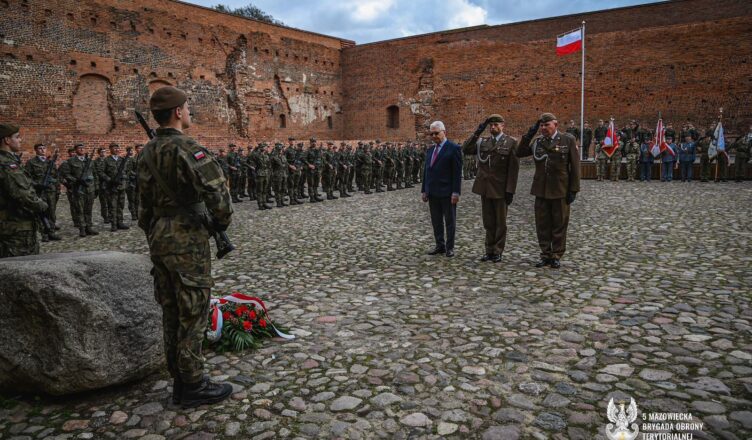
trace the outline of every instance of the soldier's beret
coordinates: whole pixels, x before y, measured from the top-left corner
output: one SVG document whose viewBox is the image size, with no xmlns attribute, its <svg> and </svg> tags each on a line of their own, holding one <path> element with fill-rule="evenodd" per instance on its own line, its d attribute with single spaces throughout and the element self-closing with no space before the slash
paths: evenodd
<svg viewBox="0 0 752 440">
<path fill-rule="evenodd" d="M 554 114 L 550 113 L 542 113 L 540 117 L 541 122 L 544 123 L 552 121 L 558 120 L 556 116 Z"/>
<path fill-rule="evenodd" d="M 119 145 L 118 144 L 113 142 L 114 143 L 110 143 L 109 146 L 109 148 L 119 147 Z"/>
<path fill-rule="evenodd" d="M 34 145 L 33 148 L 36 149 L 40 147 L 42 147 L 46 148 L 46 145 L 43 143 L 38 143 Z"/>
<path fill-rule="evenodd" d="M 149 104 L 151 111 L 167 110 L 182 106 L 187 101 L 187 97 L 186 93 L 179 89 L 171 86 L 166 86 L 159 89 L 151 96 Z"/>
<path fill-rule="evenodd" d="M 229 146 L 227 147 L 233 148 L 231 147 L 235 147 L 237 146 L 233 143 L 231 143 L 227 145 Z"/>
<path fill-rule="evenodd" d="M 74 149 L 79 147 L 84 148 L 84 144 L 82 143 L 76 143 L 78 144 L 74 144 Z"/>
<path fill-rule="evenodd" d="M 11 136 L 16 133 L 19 132 L 20 128 L 19 126 L 11 124 L 0 124 L 0 138 L 3 138 Z"/>
<path fill-rule="evenodd" d="M 291 136 L 289 138 L 288 136 L 288 141 L 292 141 L 296 139 L 295 138 Z"/>
<path fill-rule="evenodd" d="M 332 141 L 328 141 L 327 144 L 330 145 L 334 145 L 334 142 Z"/>
<path fill-rule="evenodd" d="M 378 139 L 375 140 L 376 144 L 380 144 L 382 142 Z"/>
<path fill-rule="evenodd" d="M 298 141 L 297 146 L 300 147 L 304 146 L 304 143 L 303 142 L 299 142 Z"/>
<path fill-rule="evenodd" d="M 505 122 L 502 116 L 498 114 L 491 114 L 487 119 L 489 123 L 503 123 Z"/>
</svg>

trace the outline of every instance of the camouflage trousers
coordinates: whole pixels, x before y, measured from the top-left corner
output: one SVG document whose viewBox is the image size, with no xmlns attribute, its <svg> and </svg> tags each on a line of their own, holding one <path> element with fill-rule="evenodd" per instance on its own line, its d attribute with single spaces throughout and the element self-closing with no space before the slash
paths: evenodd
<svg viewBox="0 0 752 440">
<path fill-rule="evenodd" d="M 201 380 L 203 373 L 202 345 L 208 321 L 210 291 L 213 284 L 211 276 L 211 260 L 209 243 L 206 242 L 188 254 L 152 256 L 155 298 L 162 308 L 164 347 L 168 370 L 173 378 L 179 379 L 184 383 L 192 384 Z"/>
<path fill-rule="evenodd" d="M 287 176 L 282 175 L 280 176 L 275 176 L 274 181 L 274 192 L 275 200 L 279 206 L 284 200 L 284 198 L 287 193 Z"/>
<path fill-rule="evenodd" d="M 318 169 L 314 170 L 309 170 L 307 177 L 308 193 L 309 197 L 312 198 L 319 195 L 318 192 L 318 188 L 320 183 L 321 175 Z"/>
<path fill-rule="evenodd" d="M 710 160 L 709 158 L 705 156 L 701 156 L 700 163 L 700 168 L 701 180 L 704 181 L 708 181 L 711 175 L 710 171 Z"/>
<path fill-rule="evenodd" d="M 235 172 L 230 172 L 230 192 L 232 197 L 235 198 L 245 189 L 241 187 L 241 173 L 237 171 L 233 171 Z"/>
<path fill-rule="evenodd" d="M 19 231 L 15 232 L 11 235 L 0 235 L 0 258 L 14 257 L 18 256 L 33 255 L 39 254 L 39 244 L 37 236 L 37 229 L 35 226 L 33 230 L 25 231 Z"/>
<path fill-rule="evenodd" d="M 128 209 L 133 220 L 137 220 L 138 216 L 138 209 L 140 201 L 139 193 L 135 187 L 129 187 L 126 189 L 126 193 L 128 205 Z"/>
<path fill-rule="evenodd" d="M 298 192 L 299 187 L 300 173 L 299 171 L 295 172 L 292 172 L 288 174 L 287 182 L 290 199 L 292 201 L 293 198 L 297 199 L 301 197 Z"/>
<path fill-rule="evenodd" d="M 258 206 L 260 207 L 266 203 L 266 195 L 268 191 L 269 181 L 269 176 L 260 176 L 256 175 L 256 193 L 255 195 Z"/>
<path fill-rule="evenodd" d="M 102 218 L 104 222 L 109 222 L 111 217 L 111 212 L 110 199 L 106 190 L 103 186 L 98 193 L 98 197 L 100 204 L 100 213 Z M 69 201 L 70 203 L 70 196 Z"/>
<path fill-rule="evenodd" d="M 746 176 L 747 163 L 748 159 L 745 157 L 738 157 L 738 155 L 735 159 L 734 167 L 734 171 L 735 181 L 739 181 L 743 180 Z"/>
<path fill-rule="evenodd" d="M 246 191 L 250 198 L 250 200 L 254 200 L 255 198 L 256 191 L 255 190 L 255 177 L 249 173 L 249 174 L 246 175 Z"/>
<path fill-rule="evenodd" d="M 322 173 L 321 178 L 322 187 L 323 191 L 328 195 L 332 193 L 334 188 L 335 174 L 332 172 L 325 172 L 327 173 Z"/>
<path fill-rule="evenodd" d="M 124 207 L 126 199 L 126 191 L 123 189 L 120 190 L 116 189 L 109 192 L 109 196 L 111 209 L 110 214 L 111 214 L 110 219 L 113 230 L 116 229 L 118 224 L 123 224 L 123 217 Z"/>
<path fill-rule="evenodd" d="M 72 217 L 73 217 L 75 223 L 78 219 L 78 227 L 92 227 L 92 213 L 94 198 L 94 193 L 87 192 L 80 194 L 73 192 L 70 196 Z"/>
<path fill-rule="evenodd" d="M 610 176 L 611 180 L 614 181 L 618 181 L 620 177 L 621 169 L 621 158 L 619 157 L 612 157 L 611 159 Z"/>
<path fill-rule="evenodd" d="M 601 180 L 606 178 L 606 171 L 608 167 L 608 159 L 597 159 L 597 166 L 596 171 L 598 180 Z"/>
<path fill-rule="evenodd" d="M 363 187 L 364 192 L 369 193 L 371 192 L 371 188 L 373 183 L 372 178 L 372 174 L 369 169 L 368 171 L 364 171 L 362 175 Z"/>
<path fill-rule="evenodd" d="M 54 227 L 56 223 L 56 206 L 58 201 L 59 195 L 58 191 L 52 190 L 47 190 L 45 191 L 38 191 L 37 193 L 38 197 L 45 201 L 48 206 L 48 210 L 46 211 L 46 215 L 49 220 Z"/>
<path fill-rule="evenodd" d="M 713 168 L 714 179 L 716 182 L 721 181 L 726 181 L 728 172 L 728 158 L 724 153 L 720 153 L 715 157 L 716 163 Z"/>
<path fill-rule="evenodd" d="M 627 158 L 626 166 L 627 170 L 627 177 L 629 181 L 634 181 L 636 176 L 637 166 L 636 158 Z"/>
</svg>

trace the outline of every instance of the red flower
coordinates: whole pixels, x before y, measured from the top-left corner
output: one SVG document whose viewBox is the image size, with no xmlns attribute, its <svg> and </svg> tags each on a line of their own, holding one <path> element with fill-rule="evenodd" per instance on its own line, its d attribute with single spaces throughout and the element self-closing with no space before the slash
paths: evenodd
<svg viewBox="0 0 752 440">
<path fill-rule="evenodd" d="M 251 330 L 252 326 L 252 323 L 249 321 L 244 321 L 243 324 L 244 329 L 247 331 Z"/>
<path fill-rule="evenodd" d="M 251 310 L 249 313 L 249 317 L 251 320 L 255 320 L 257 316 L 255 311 Z"/>
<path fill-rule="evenodd" d="M 266 328 L 267 326 L 267 324 L 265 320 L 264 319 L 260 319 L 262 320 L 259 320 L 259 324 L 262 328 Z"/>
<path fill-rule="evenodd" d="M 238 306 L 235 310 L 235 314 L 239 317 L 245 312 L 248 310 L 246 306 L 244 305 L 240 305 L 242 306 Z"/>
<path fill-rule="evenodd" d="M 224 320 L 229 320 L 231 317 L 231 313 L 226 311 L 222 313 L 222 316 Z"/>
</svg>

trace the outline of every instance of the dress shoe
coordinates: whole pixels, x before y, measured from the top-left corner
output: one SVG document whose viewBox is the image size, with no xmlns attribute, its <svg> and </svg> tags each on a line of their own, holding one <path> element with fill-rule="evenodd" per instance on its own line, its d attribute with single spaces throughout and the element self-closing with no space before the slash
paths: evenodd
<svg viewBox="0 0 752 440">
<path fill-rule="evenodd" d="M 87 235 L 85 228 L 79 228 L 79 237 L 86 237 Z"/>
<path fill-rule="evenodd" d="M 502 256 L 501 258 L 501 254 L 487 254 L 486 256 L 481 259 L 481 261 L 489 261 L 495 263 L 501 262 Z"/>
<path fill-rule="evenodd" d="M 438 246 L 433 249 L 430 251 L 426 253 L 429 255 L 435 255 L 439 254 L 447 252 L 446 251 L 446 249 L 442 247 L 438 247 Z"/>
<path fill-rule="evenodd" d="M 316 197 L 315 195 L 315 201 L 318 202 L 323 202 L 324 200 L 324 199 L 317 195 Z"/>
<path fill-rule="evenodd" d="M 331 196 L 333 201 L 334 200 L 335 200 L 339 198 L 339 197 L 333 195 Z"/>
<path fill-rule="evenodd" d="M 369 195 L 373 193 L 369 190 L 365 190 L 367 191 L 364 191 L 364 195 L 365 194 Z"/>
<path fill-rule="evenodd" d="M 453 249 L 450 249 L 446 250 L 446 257 L 454 257 L 455 254 Z"/>
<path fill-rule="evenodd" d="M 61 229 L 60 226 L 56 225 L 54 226 L 54 230 L 56 230 L 56 231 Z"/>
<path fill-rule="evenodd" d="M 478 260 L 482 262 L 489 261 L 493 258 L 493 254 L 485 254 Z"/>
<path fill-rule="evenodd" d="M 535 264 L 536 269 L 537 268 L 539 268 L 547 266 L 550 264 L 550 260 L 546 258 L 544 258 L 540 260 Z"/>
<path fill-rule="evenodd" d="M 93 236 L 98 235 L 98 232 L 94 230 L 90 227 L 85 227 L 85 233 L 88 235 Z"/>
<path fill-rule="evenodd" d="M 559 269 L 561 265 L 559 259 L 553 259 L 551 260 L 550 261 L 550 267 L 554 269 Z"/>
<path fill-rule="evenodd" d="M 123 223 L 119 223 L 117 226 L 117 229 L 123 230 L 127 230 L 131 228 L 127 225 Z"/>
<path fill-rule="evenodd" d="M 181 406 L 184 408 L 191 408 L 206 404 L 213 404 L 221 402 L 230 396 L 232 392 L 232 386 L 224 383 L 214 383 L 205 377 L 200 382 L 193 384 L 184 383 L 181 395 Z"/>
<path fill-rule="evenodd" d="M 180 404 L 183 387 L 182 382 L 181 380 L 177 378 L 173 380 L 173 391 L 171 399 L 172 404 L 176 405 Z"/>
<path fill-rule="evenodd" d="M 62 238 L 53 232 L 50 232 L 48 235 L 48 239 L 51 241 L 60 241 Z"/>
</svg>

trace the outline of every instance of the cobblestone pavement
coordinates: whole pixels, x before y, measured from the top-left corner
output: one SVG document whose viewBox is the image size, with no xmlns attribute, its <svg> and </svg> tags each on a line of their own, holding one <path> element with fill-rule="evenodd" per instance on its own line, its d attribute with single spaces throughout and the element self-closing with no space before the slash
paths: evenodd
<svg viewBox="0 0 752 440">
<path fill-rule="evenodd" d="M 752 352 L 750 294 L 752 283 L 752 183 L 619 183 L 586 181 L 573 208 L 568 251 L 559 270 L 533 268 L 537 256 L 530 185 L 532 169 L 521 171 L 518 194 L 510 210 L 507 247 L 502 264 L 476 262 L 483 249 L 479 199 L 466 181 L 458 215 L 457 257 L 424 255 L 433 245 L 427 206 L 420 202 L 419 188 L 258 212 L 254 203 L 239 203 L 230 234 L 239 249 L 213 267 L 219 294 L 236 290 L 265 295 L 272 306 L 271 316 L 299 335 L 293 342 L 270 341 L 260 350 L 240 355 L 206 353 L 211 375 L 234 384 L 236 393 L 224 404 L 184 411 L 168 403 L 171 385 L 165 372 L 136 384 L 67 399 L 5 398 L 0 409 L 0 439 L 48 438 L 431 438 L 446 437 L 514 440 L 518 438 L 605 439 L 607 401 L 634 398 L 641 414 L 657 412 L 692 413 L 693 421 L 705 423 L 693 438 L 748 439 L 752 434 Z M 145 238 L 139 229 L 79 239 L 66 216 L 67 205 L 61 202 L 65 241 L 42 244 L 43 252 L 103 249 L 146 252 Z"/>
</svg>

